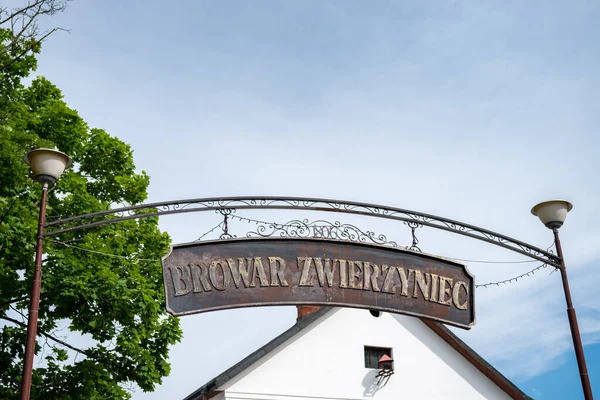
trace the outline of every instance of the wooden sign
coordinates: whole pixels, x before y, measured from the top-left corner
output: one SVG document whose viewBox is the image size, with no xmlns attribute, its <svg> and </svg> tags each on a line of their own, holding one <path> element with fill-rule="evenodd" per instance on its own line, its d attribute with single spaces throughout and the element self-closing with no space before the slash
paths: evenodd
<svg viewBox="0 0 600 400">
<path fill-rule="evenodd" d="M 175 316 L 232 308 L 277 305 L 317 305 L 361 308 L 409 315 L 431 319 L 468 329 L 474 325 L 474 280 L 464 265 L 429 255 L 395 248 L 360 243 L 306 238 L 253 238 L 186 244 L 173 246 L 171 252 L 163 258 L 163 272 L 168 312 Z"/>
</svg>

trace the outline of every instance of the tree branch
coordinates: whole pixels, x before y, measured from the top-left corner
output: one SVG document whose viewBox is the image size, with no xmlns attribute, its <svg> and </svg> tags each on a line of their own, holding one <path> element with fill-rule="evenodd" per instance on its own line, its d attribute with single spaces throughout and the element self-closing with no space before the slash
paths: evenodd
<svg viewBox="0 0 600 400">
<path fill-rule="evenodd" d="M 43 331 L 38 329 L 37 334 L 46 337 L 60 344 L 65 347 L 87 356 L 92 356 L 87 350 L 83 350 L 75 347 Z M 5 316 L 0 316 L 0 319 L 3 319 L 13 323 L 22 327 L 27 328 L 27 324 L 12 318 Z"/>
<path fill-rule="evenodd" d="M 19 197 L 15 197 L 12 202 L 8 209 L 5 212 L 0 219 L 0 223 L 1 225 L 8 214 L 9 214 Z"/>
<path fill-rule="evenodd" d="M 32 50 L 34 46 L 42 42 L 49 36 L 53 33 L 59 30 L 70 32 L 68 30 L 61 28 L 54 28 L 49 31 L 43 36 L 39 39 L 34 42 L 18 55 L 12 59 L 9 63 L 4 64 L 0 67 L 5 68 L 7 68 L 19 60 L 30 51 Z"/>
<path fill-rule="evenodd" d="M 0 25 L 1 25 L 11 20 L 20 14 L 24 13 L 30 9 L 42 3 L 47 0 L 40 0 L 23 8 L 14 10 L 12 14 L 5 18 L 4 20 L 0 21 Z"/>
<path fill-rule="evenodd" d="M 49 36 L 58 30 L 65 30 L 61 28 L 56 28 L 40 33 L 39 29 L 38 20 L 42 15 L 51 16 L 65 9 L 69 0 L 38 0 L 20 9 L 14 9 L 9 13 L 6 8 L 0 9 L 0 17 L 3 15 L 0 26 L 10 21 L 10 31 L 12 34 L 12 38 L 8 44 L 0 46 L 0 54 L 7 55 L 18 52 L 19 43 L 27 48 L 9 62 L 0 67 L 7 68 L 20 59 L 26 54 L 45 40 Z"/>
<path fill-rule="evenodd" d="M 8 50 L 15 45 L 32 24 L 34 24 L 28 36 L 35 36 L 37 33 L 38 26 L 37 28 L 36 18 L 42 11 L 42 6 L 40 5 L 37 9 L 33 15 L 26 15 L 29 17 L 29 21 L 25 24 L 25 18 L 23 18 L 22 27 L 17 35 L 12 34 L 14 35 L 12 42 L 5 48 Z"/>
<path fill-rule="evenodd" d="M 2 308 L 8 305 L 10 305 L 17 302 L 24 300 L 28 298 L 28 296 L 22 296 L 22 297 L 14 299 L 1 303 L 0 304 L 0 308 Z"/>
</svg>

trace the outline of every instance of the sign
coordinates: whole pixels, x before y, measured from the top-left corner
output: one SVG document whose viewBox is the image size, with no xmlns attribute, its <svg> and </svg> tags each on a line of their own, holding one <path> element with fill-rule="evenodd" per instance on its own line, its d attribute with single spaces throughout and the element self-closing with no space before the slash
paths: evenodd
<svg viewBox="0 0 600 400">
<path fill-rule="evenodd" d="M 241 307 L 303 304 L 362 308 L 427 318 L 468 329 L 474 325 L 474 280 L 464 265 L 432 256 L 406 250 L 361 243 L 305 238 L 253 238 L 175 245 L 163 260 L 163 270 L 167 307 L 167 311 L 174 316 Z"/>
</svg>

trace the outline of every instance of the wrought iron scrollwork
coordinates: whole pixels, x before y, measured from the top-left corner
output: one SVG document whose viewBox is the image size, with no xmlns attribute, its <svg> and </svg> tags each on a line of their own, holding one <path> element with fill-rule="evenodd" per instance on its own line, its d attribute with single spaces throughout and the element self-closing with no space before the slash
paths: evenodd
<svg viewBox="0 0 600 400">
<path fill-rule="evenodd" d="M 222 224 L 223 233 L 219 236 L 222 240 L 235 238 L 237 236 L 229 234 L 228 225 L 228 220 L 230 215 L 235 212 L 235 209 L 227 208 L 216 210 L 224 217 L 223 226 Z"/>
<path fill-rule="evenodd" d="M 255 231 L 251 231 L 247 233 L 246 237 L 270 237 L 274 236 L 285 237 L 306 238 L 308 237 L 367 243 L 371 243 L 393 247 L 399 247 L 396 242 L 388 240 L 386 236 L 382 234 L 376 234 L 370 231 L 364 231 L 354 225 L 348 224 L 343 224 L 339 221 L 331 222 L 324 220 L 309 221 L 307 218 L 302 220 L 292 220 L 282 224 L 276 223 L 262 224 L 258 225 Z"/>
<path fill-rule="evenodd" d="M 422 227 L 422 224 L 418 223 L 414 221 L 405 221 L 404 223 L 410 227 L 411 229 L 412 240 L 412 244 L 411 245 L 406 247 L 406 249 L 419 252 L 422 252 L 420 248 L 418 247 L 419 241 L 415 233 L 416 229 Z"/>
</svg>

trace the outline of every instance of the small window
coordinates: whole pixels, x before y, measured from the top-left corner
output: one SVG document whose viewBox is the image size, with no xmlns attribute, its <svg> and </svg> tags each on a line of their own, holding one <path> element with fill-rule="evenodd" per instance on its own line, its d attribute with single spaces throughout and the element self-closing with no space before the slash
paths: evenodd
<svg viewBox="0 0 600 400">
<path fill-rule="evenodd" d="M 384 355 L 386 355 L 392 358 L 392 348 L 385 348 L 365 346 L 364 349 L 364 354 L 365 368 L 378 369 L 378 362 L 380 358 Z"/>
</svg>

